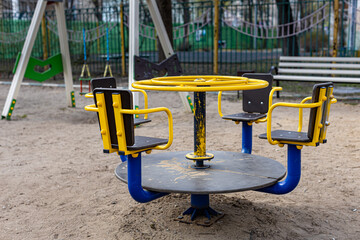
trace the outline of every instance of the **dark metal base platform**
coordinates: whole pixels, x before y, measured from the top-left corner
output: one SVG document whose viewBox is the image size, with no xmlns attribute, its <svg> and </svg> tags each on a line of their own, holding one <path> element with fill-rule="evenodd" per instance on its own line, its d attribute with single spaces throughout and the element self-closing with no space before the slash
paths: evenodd
<svg viewBox="0 0 360 240">
<path fill-rule="evenodd" d="M 203 162 L 211 166 L 208 168 L 200 169 L 192 168 L 193 161 L 186 159 L 185 155 L 191 151 L 184 151 L 182 152 L 165 152 L 147 155 L 143 153 L 142 160 L 142 185 L 144 189 L 160 192 L 175 193 L 203 194 L 226 193 L 258 189 L 269 186 L 275 183 L 285 176 L 286 170 L 284 166 L 278 162 L 274 160 L 260 156 L 235 152 L 209 151 L 214 154 L 214 160 Z M 127 182 L 127 162 L 123 162 L 116 168 L 115 173 L 118 178 L 123 182 Z"/>
</svg>

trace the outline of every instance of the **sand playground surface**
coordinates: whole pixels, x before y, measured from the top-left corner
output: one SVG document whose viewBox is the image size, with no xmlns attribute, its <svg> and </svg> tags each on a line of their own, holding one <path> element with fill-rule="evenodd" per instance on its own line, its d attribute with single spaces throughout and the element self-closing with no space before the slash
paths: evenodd
<svg viewBox="0 0 360 240">
<path fill-rule="evenodd" d="M 0 128 L 0 240 L 19 239 L 209 239 L 360 239 L 360 108 L 358 104 L 339 102 L 332 106 L 330 117 L 331 124 L 327 135 L 328 143 L 317 147 L 304 147 L 302 151 L 302 174 L 300 183 L 294 191 L 285 195 L 275 195 L 251 191 L 223 194 L 210 195 L 210 206 L 224 213 L 224 217 L 209 227 L 183 223 L 174 220 L 190 205 L 190 194 L 172 194 L 145 204 L 136 203 L 128 193 L 127 185 L 119 181 L 114 174 L 115 167 L 121 162 L 117 154 L 103 154 L 96 113 L 83 110 L 85 105 L 92 104 L 92 100 L 80 97 L 76 91 L 76 108 L 66 108 L 64 88 L 22 86 L 11 121 L 1 120 Z M 241 151 L 241 126 L 221 119 L 217 112 L 217 98 L 215 94 L 207 94 L 207 149 L 217 151 Z M 174 119 L 174 142 L 168 151 L 193 150 L 193 116 L 184 111 L 177 93 L 170 92 L 149 92 L 149 107 L 166 106 L 172 111 Z M 258 139 L 258 135 L 265 132 L 267 124 L 256 124 L 253 129 L 253 154 L 269 157 L 286 165 L 286 148 L 271 145 L 265 140 Z M 152 114 L 152 122 L 136 129 L 136 134 L 157 137 L 167 137 L 167 120 L 165 114 Z M 297 110 L 279 108 L 274 112 L 273 129 L 297 129 Z M 223 112 L 228 114 L 241 111 L 241 103 L 233 98 L 224 96 Z M 3 107 L 9 89 L 8 85 L 0 85 L 0 106 Z M 287 101 L 299 102 L 299 98 Z"/>
</svg>

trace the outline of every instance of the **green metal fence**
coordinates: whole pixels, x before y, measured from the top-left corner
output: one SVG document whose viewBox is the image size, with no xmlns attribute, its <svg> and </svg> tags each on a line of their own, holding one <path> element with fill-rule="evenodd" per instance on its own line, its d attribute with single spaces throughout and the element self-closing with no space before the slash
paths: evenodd
<svg viewBox="0 0 360 240">
<path fill-rule="evenodd" d="M 267 72 L 272 65 L 277 65 L 279 55 L 332 56 L 332 47 L 334 16 L 333 1 L 316 0 L 308 1 L 284 1 L 280 3 L 274 0 L 254 1 L 225 0 L 220 2 L 219 23 L 219 49 L 218 70 L 219 74 L 236 75 L 237 71 L 252 70 L 258 72 Z M 119 6 L 96 9 L 66 9 L 66 15 L 73 72 L 75 81 L 79 76 L 84 59 L 83 28 L 86 32 L 86 47 L 90 72 L 93 77 L 101 76 L 104 71 L 107 53 L 107 49 L 105 29 L 110 30 L 108 35 L 110 63 L 115 77 L 122 76 L 121 56 L 121 33 L 120 4 Z M 183 1 L 179 3 L 173 0 L 173 25 L 174 49 L 178 54 L 185 74 L 212 74 L 214 67 L 214 1 Z M 0 20 L 0 72 L 3 78 L 11 78 L 11 72 L 17 55 L 21 50 L 33 12 L 26 13 L 2 13 Z M 348 1 L 342 0 L 340 4 L 340 25 L 338 55 L 343 56 L 356 56 L 356 8 L 355 1 Z M 44 19 L 44 24 L 40 29 L 31 56 L 42 59 L 60 52 L 55 21 L 55 11 L 47 10 Z M 140 33 L 139 40 L 140 55 L 153 62 L 158 62 L 158 54 L 156 32 L 152 23 L 151 18 L 144 1 L 140 1 Z M 124 11 L 124 22 L 125 48 L 126 54 L 128 47 L 128 19 L 129 11 L 128 4 L 125 0 Z"/>
</svg>

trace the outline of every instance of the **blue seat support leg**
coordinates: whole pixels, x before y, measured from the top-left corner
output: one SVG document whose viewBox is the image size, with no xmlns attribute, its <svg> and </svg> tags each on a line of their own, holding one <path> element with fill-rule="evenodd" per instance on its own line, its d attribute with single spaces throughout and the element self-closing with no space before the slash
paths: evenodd
<svg viewBox="0 0 360 240">
<path fill-rule="evenodd" d="M 301 174 L 301 149 L 299 149 L 294 145 L 289 144 L 288 146 L 287 173 L 286 179 L 273 185 L 268 187 L 256 190 L 257 191 L 258 191 L 275 194 L 285 194 L 290 192 L 295 189 L 298 184 L 300 180 Z"/>
<path fill-rule="evenodd" d="M 120 158 L 122 162 L 126 162 L 128 158 L 127 159 L 127 155 L 120 155 Z"/>
<path fill-rule="evenodd" d="M 143 203 L 149 202 L 156 199 L 164 196 L 168 194 L 169 193 L 164 193 L 158 192 L 148 191 L 142 188 L 142 184 L 141 159 L 141 153 L 139 153 L 137 157 L 134 158 L 132 155 L 128 155 L 127 163 L 128 165 L 128 187 L 130 194 L 134 200 L 138 202 Z"/>
<path fill-rule="evenodd" d="M 242 153 L 246 153 L 251 154 L 252 148 L 252 125 L 249 125 L 248 122 L 242 122 Z"/>
</svg>

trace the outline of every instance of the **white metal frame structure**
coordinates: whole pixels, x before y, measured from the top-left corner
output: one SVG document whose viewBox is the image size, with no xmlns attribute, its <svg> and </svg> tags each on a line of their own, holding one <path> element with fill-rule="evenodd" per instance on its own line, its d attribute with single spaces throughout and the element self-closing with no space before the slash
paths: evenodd
<svg viewBox="0 0 360 240">
<path fill-rule="evenodd" d="M 2 114 L 2 118 L 10 119 L 25 73 L 39 28 L 43 16 L 48 2 L 47 0 L 38 0 L 32 20 L 29 29 L 14 76 L 12 82 L 4 107 Z M 54 4 L 56 13 L 61 53 L 62 57 L 63 71 L 65 84 L 66 100 L 69 107 L 74 106 L 74 95 L 72 71 L 70 57 L 65 19 L 64 4 L 62 0 L 53 0 L 48 3 Z"/>
<path fill-rule="evenodd" d="M 129 81 L 129 87 L 130 89 L 134 80 L 134 55 L 139 55 L 139 0 L 133 0 L 129 1 L 130 5 L 129 12 Z M 168 36 L 157 5 L 155 0 L 146 0 L 150 13 L 152 19 L 154 23 L 156 31 L 160 41 L 161 45 L 167 59 L 175 53 L 173 49 Z M 179 92 L 180 97 L 186 111 L 192 112 L 188 98 L 189 94 L 186 92 Z M 134 105 L 139 107 L 138 95 L 134 95 Z"/>
</svg>

